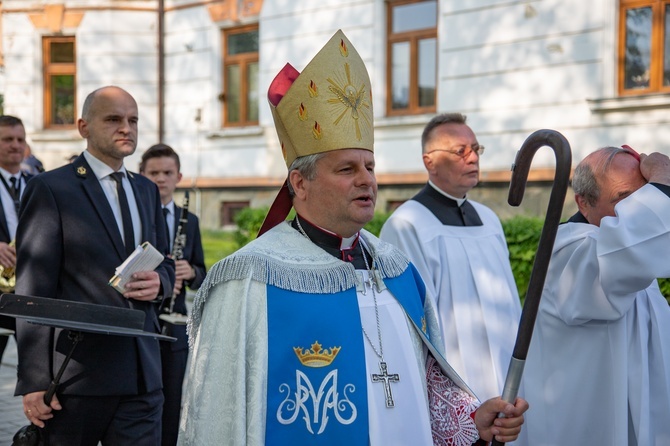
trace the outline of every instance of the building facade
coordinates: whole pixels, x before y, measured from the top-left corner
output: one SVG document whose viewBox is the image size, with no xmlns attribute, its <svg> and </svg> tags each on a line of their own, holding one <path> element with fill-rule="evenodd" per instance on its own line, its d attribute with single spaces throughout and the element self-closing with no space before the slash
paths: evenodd
<svg viewBox="0 0 670 446">
<path fill-rule="evenodd" d="M 5 112 L 23 118 L 33 152 L 51 169 L 65 163 L 68 157 L 86 148 L 75 127 L 85 96 L 95 88 L 112 84 L 125 88 L 137 99 L 140 112 L 139 149 L 126 166 L 135 171 L 142 151 L 160 140 L 172 146 L 180 153 L 184 178 L 179 187 L 192 189 L 192 209 L 200 215 L 204 228 L 227 227 L 238 209 L 268 206 L 287 175 L 267 102 L 267 88 L 276 73 L 288 62 L 300 71 L 338 28 L 343 30 L 366 62 L 373 86 L 376 169 L 380 186 L 378 209 L 384 212 L 413 195 L 426 180 L 419 147 L 422 128 L 435 113 L 458 111 L 467 114 L 469 123 L 487 149 L 481 160 L 482 184 L 470 194 L 494 208 L 503 218 L 518 212 L 543 215 L 553 177 L 553 151 L 542 148 L 535 157 L 527 199 L 517 211 L 506 204 L 508 172 L 516 152 L 528 135 L 540 128 L 560 130 L 571 143 L 574 163 L 599 146 L 628 144 L 642 152 L 661 151 L 668 153 L 670 92 L 670 0 L 419 0 L 328 0 L 299 2 L 278 0 L 2 0 L 2 71 L 0 82 Z M 575 210 L 569 197 L 566 213 Z"/>
</svg>

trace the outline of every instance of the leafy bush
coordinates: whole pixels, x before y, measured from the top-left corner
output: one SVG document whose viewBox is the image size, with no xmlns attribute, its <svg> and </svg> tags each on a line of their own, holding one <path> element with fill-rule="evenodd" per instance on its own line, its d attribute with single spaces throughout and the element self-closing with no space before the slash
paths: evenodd
<svg viewBox="0 0 670 446">
<path fill-rule="evenodd" d="M 245 208 L 237 213 L 235 217 L 235 221 L 237 228 L 234 234 L 235 240 L 239 248 L 247 244 L 255 238 L 268 212 L 268 208 Z M 390 214 L 388 213 L 376 213 L 371 221 L 365 225 L 365 229 L 378 236 L 384 223 Z M 295 216 L 295 211 L 291 210 L 286 220 L 292 220 Z"/>
<path fill-rule="evenodd" d="M 521 300 L 524 301 L 525 297 L 544 221 L 536 217 L 529 217 L 517 216 L 502 222 L 503 228 L 507 241 L 510 254 L 510 262 Z M 670 279 L 658 279 L 661 292 L 666 299 L 670 304 Z"/>
<path fill-rule="evenodd" d="M 383 225 L 392 213 L 375 212 L 373 219 L 365 225 L 365 229 L 377 236 L 379 236 Z"/>
<path fill-rule="evenodd" d="M 520 298 L 524 301 L 543 225 L 543 219 L 537 217 L 521 216 L 516 216 L 501 222 L 503 227 L 510 254 L 510 261 Z M 235 218 L 237 229 L 233 234 L 232 241 L 228 240 L 226 247 L 220 251 L 227 255 L 245 245 L 255 238 L 267 213 L 267 208 L 252 209 L 247 208 L 240 211 Z M 364 228 L 378 236 L 383 225 L 391 214 L 378 212 Z M 659 284 L 663 295 L 670 301 L 670 279 L 660 279 Z M 220 253 L 208 254 L 210 249 L 209 243 L 203 243 L 205 247 L 206 258 L 219 259 Z M 293 209 L 287 218 L 292 219 L 295 214 Z"/>
<path fill-rule="evenodd" d="M 508 220 L 502 221 L 503 230 L 507 241 L 510 255 L 510 262 L 520 298 L 523 302 L 526 294 L 539 240 L 543 226 L 543 220 L 536 217 L 516 216 Z"/>
<path fill-rule="evenodd" d="M 664 278 L 658 280 L 661 292 L 666 299 L 670 304 L 670 279 L 666 278 Z"/>
<path fill-rule="evenodd" d="M 251 241 L 256 238 L 257 234 L 260 229 L 269 209 L 267 208 L 244 208 L 237 213 L 234 218 L 237 228 L 234 233 L 234 239 L 240 249 L 241 248 Z"/>
<path fill-rule="evenodd" d="M 237 224 L 237 228 L 234 234 L 235 240 L 239 249 L 251 241 L 255 239 L 270 208 L 265 208 L 246 208 L 238 212 L 235 218 L 235 223 Z M 296 212 L 292 209 L 286 219 L 290 220 L 294 218 Z"/>
<path fill-rule="evenodd" d="M 233 233 L 216 230 L 202 230 L 201 235 L 203 248 L 205 259 L 205 265 L 208 270 L 218 261 L 231 254 L 239 248 L 238 244 L 234 241 Z"/>
</svg>

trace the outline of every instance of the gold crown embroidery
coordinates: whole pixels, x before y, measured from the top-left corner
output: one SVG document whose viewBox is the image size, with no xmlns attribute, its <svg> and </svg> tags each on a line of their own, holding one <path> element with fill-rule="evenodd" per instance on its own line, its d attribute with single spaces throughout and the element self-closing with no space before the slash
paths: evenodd
<svg viewBox="0 0 670 446">
<path fill-rule="evenodd" d="M 77 173 L 80 175 L 85 175 L 87 171 L 85 167 L 81 166 L 77 168 Z"/>
<path fill-rule="evenodd" d="M 317 341 L 312 344 L 310 349 L 304 349 L 301 347 L 294 347 L 293 349 L 299 360 L 304 365 L 310 367 L 324 367 L 331 364 L 341 349 L 341 347 L 332 347 L 329 349 L 323 349 L 321 344 Z"/>
</svg>

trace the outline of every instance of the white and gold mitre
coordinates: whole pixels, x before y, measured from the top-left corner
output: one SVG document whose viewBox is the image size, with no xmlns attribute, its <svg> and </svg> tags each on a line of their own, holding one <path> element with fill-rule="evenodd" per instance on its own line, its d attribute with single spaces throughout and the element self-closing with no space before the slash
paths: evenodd
<svg viewBox="0 0 670 446">
<path fill-rule="evenodd" d="M 362 59 L 342 31 L 338 30 L 309 63 L 300 74 L 288 63 L 275 78 L 269 89 L 268 98 L 287 168 L 298 157 L 340 149 L 354 148 L 373 151 L 373 114 L 370 79 Z"/>
</svg>

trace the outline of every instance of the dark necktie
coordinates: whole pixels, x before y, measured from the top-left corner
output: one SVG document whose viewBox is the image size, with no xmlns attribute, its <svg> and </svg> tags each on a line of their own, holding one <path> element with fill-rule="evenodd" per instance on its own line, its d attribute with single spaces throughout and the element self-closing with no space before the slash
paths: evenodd
<svg viewBox="0 0 670 446">
<path fill-rule="evenodd" d="M 12 176 L 10 178 L 11 186 L 9 191 L 12 197 L 17 215 L 18 216 L 20 201 L 20 182 L 18 178 Z"/>
<path fill-rule="evenodd" d="M 165 221 L 165 224 L 166 236 L 168 240 L 168 244 L 171 250 L 172 244 L 171 236 L 170 234 L 169 225 L 168 221 L 170 212 L 168 208 L 167 207 L 163 207 L 162 209 Z"/>
<path fill-rule="evenodd" d="M 131 215 L 127 197 L 122 184 L 122 180 L 124 176 L 124 172 L 115 172 L 109 175 L 116 183 L 116 187 L 120 204 L 123 227 L 124 242 L 127 256 L 129 255 L 135 250 L 134 237 L 134 233 Z"/>
</svg>

